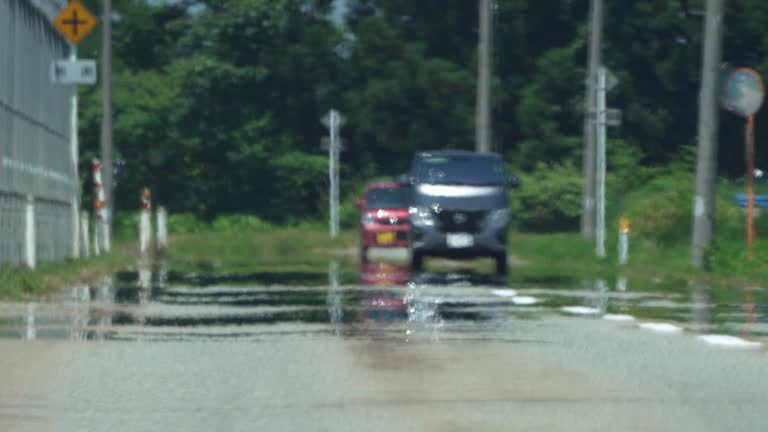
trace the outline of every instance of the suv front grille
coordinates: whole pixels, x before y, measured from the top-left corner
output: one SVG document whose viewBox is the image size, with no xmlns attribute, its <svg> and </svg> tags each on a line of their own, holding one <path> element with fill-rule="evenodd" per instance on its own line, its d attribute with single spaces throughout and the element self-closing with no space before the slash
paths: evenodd
<svg viewBox="0 0 768 432">
<path fill-rule="evenodd" d="M 462 211 L 444 210 L 436 215 L 441 229 L 446 232 L 459 232 L 476 233 L 481 231 L 483 223 L 487 213 L 486 211 Z"/>
</svg>

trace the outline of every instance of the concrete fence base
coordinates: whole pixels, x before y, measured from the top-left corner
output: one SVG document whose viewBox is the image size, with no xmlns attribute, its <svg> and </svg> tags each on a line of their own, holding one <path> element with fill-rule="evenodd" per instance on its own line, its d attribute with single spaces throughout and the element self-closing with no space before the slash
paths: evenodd
<svg viewBox="0 0 768 432">
<path fill-rule="evenodd" d="M 81 213 L 80 227 L 81 241 L 81 252 L 83 257 L 90 257 L 90 247 L 89 218 L 89 214 L 86 210 Z"/>
<path fill-rule="evenodd" d="M 37 255 L 36 246 L 37 242 L 36 235 L 35 212 L 35 199 L 31 195 L 27 197 L 27 201 L 25 209 L 25 236 L 24 259 L 24 263 L 28 268 L 33 269 L 36 267 L 36 259 Z"/>
</svg>

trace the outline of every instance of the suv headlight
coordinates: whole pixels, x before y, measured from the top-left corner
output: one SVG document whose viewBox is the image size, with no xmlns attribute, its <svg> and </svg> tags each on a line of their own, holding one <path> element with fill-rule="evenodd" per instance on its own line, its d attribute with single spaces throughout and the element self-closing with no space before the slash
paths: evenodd
<svg viewBox="0 0 768 432">
<path fill-rule="evenodd" d="M 509 224 L 511 217 L 511 211 L 507 207 L 502 209 L 497 209 L 490 212 L 488 217 L 490 224 L 497 226 L 505 226 Z"/>
<path fill-rule="evenodd" d="M 433 226 L 435 223 L 434 212 L 428 207 L 423 207 L 409 207 L 409 212 L 411 223 L 415 225 L 429 226 Z"/>
<path fill-rule="evenodd" d="M 371 224 L 375 222 L 375 219 L 373 214 L 369 213 L 363 213 L 362 217 L 361 218 L 361 222 L 364 224 Z"/>
</svg>

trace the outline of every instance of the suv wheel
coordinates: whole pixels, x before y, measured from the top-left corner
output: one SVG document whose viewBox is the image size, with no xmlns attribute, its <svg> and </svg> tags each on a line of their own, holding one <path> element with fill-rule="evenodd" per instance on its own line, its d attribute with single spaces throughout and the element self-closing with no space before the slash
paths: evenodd
<svg viewBox="0 0 768 432">
<path fill-rule="evenodd" d="M 506 252 L 500 252 L 494 255 L 496 273 L 498 275 L 506 275 L 508 271 L 507 256 Z"/>
</svg>

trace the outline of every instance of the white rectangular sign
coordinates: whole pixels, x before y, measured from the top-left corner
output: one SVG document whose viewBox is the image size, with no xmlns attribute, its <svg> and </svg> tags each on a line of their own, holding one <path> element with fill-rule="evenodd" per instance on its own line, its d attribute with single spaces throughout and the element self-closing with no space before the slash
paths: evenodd
<svg viewBox="0 0 768 432">
<path fill-rule="evenodd" d="M 97 80 L 97 69 L 95 60 L 78 60 L 74 61 L 66 60 L 53 61 L 51 68 L 51 81 L 55 84 L 95 84 Z"/>
</svg>

